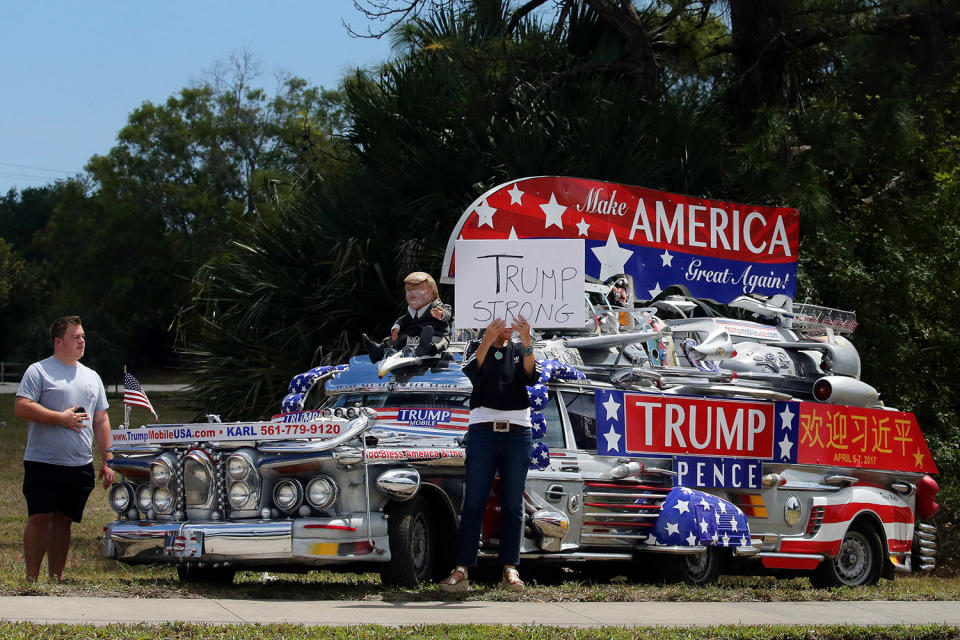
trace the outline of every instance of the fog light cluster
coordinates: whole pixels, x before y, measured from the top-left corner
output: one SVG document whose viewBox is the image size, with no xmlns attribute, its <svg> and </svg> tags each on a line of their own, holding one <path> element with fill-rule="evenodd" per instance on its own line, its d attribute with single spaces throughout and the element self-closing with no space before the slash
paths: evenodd
<svg viewBox="0 0 960 640">
<path fill-rule="evenodd" d="M 284 478 L 277 482 L 274 488 L 273 495 L 274 502 L 278 509 L 286 513 L 289 513 L 297 509 L 303 502 L 303 488 L 301 484 L 297 479 L 291 478 Z"/>
<path fill-rule="evenodd" d="M 227 495 L 230 508 L 235 511 L 244 511 L 255 510 L 259 507 L 260 495 L 260 477 L 256 469 L 252 452 L 241 450 L 231 455 L 226 461 L 227 481 Z"/>
<path fill-rule="evenodd" d="M 123 482 L 114 483 L 109 492 L 109 501 L 112 509 L 119 514 L 126 513 L 133 502 L 134 493 L 133 488 L 129 483 Z"/>
</svg>

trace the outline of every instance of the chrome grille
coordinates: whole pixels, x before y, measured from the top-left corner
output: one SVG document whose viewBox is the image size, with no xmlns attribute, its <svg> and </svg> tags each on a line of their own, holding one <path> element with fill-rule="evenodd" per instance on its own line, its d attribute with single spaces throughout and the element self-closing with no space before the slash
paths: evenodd
<svg viewBox="0 0 960 640">
<path fill-rule="evenodd" d="M 818 505 L 811 508 L 808 522 L 805 533 L 809 535 L 816 535 L 818 532 L 824 520 L 825 507 L 822 505 Z"/>
<path fill-rule="evenodd" d="M 620 543 L 624 540 L 643 540 L 654 526 L 659 516 L 662 504 L 672 487 L 663 485 L 657 480 L 645 479 L 640 481 L 617 480 L 589 481 L 584 483 L 584 511 L 581 537 L 584 543 L 599 545 Z"/>
</svg>

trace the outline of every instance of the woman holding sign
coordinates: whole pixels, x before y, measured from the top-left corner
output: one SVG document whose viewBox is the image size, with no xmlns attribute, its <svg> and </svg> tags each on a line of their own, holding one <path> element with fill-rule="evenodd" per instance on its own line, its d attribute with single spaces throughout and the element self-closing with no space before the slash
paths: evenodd
<svg viewBox="0 0 960 640">
<path fill-rule="evenodd" d="M 522 499 L 532 445 L 530 403 L 526 388 L 538 379 L 534 358 L 530 325 L 519 315 L 509 328 L 501 318 L 494 319 L 486 329 L 482 340 L 469 343 L 461 369 L 473 384 L 470 406 L 469 428 L 466 443 L 465 498 L 456 551 L 456 568 L 439 586 L 445 591 L 462 591 L 469 588 L 467 569 L 475 566 L 482 523 L 494 477 L 499 472 L 500 482 L 501 520 L 499 559 L 503 567 L 503 585 L 510 590 L 521 590 L 525 587 L 517 572 L 524 511 Z M 520 334 L 520 343 L 510 341 L 514 331 Z"/>
</svg>

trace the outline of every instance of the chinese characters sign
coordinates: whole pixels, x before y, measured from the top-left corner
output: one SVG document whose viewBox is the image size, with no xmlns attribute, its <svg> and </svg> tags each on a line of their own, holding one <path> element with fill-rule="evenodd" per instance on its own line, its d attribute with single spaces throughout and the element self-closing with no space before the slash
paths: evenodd
<svg viewBox="0 0 960 640">
<path fill-rule="evenodd" d="M 913 413 L 810 403 L 799 403 L 799 421 L 797 462 L 850 467 L 930 473 L 936 473 L 937 469 Z"/>
</svg>

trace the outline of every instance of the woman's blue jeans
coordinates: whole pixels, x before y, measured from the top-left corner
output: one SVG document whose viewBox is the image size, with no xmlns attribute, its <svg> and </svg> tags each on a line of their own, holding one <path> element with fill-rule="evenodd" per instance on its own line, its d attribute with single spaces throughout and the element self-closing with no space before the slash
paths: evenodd
<svg viewBox="0 0 960 640">
<path fill-rule="evenodd" d="M 478 547 L 484 515 L 495 475 L 499 472 L 501 505 L 501 530 L 499 536 L 499 560 L 502 565 L 514 565 L 518 564 L 524 515 L 522 498 L 529 464 L 532 439 L 531 428 L 514 428 L 505 432 L 494 432 L 489 422 L 470 426 L 466 440 L 465 483 L 465 497 L 456 550 L 456 566 L 476 567 Z"/>
</svg>

